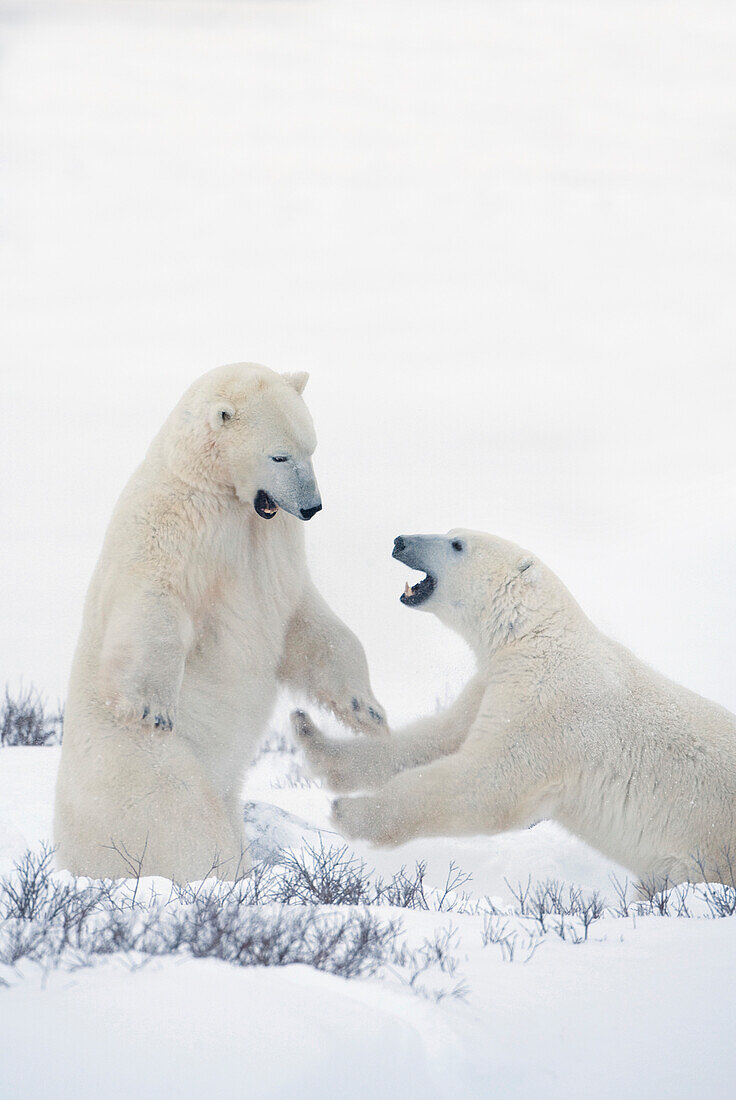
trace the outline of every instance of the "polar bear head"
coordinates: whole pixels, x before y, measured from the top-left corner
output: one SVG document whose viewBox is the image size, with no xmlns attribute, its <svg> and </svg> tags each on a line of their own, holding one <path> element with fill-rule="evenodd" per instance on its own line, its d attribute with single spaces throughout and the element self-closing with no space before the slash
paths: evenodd
<svg viewBox="0 0 736 1100">
<path fill-rule="evenodd" d="M 433 612 L 440 620 L 463 636 L 474 647 L 495 648 L 529 631 L 556 611 L 572 603 L 572 599 L 560 581 L 537 558 L 513 543 L 482 533 L 457 529 L 442 535 L 398 536 L 394 542 L 393 557 L 411 568 L 424 572 L 426 577 L 414 585 L 406 584 L 401 600 L 405 606 Z"/>
<path fill-rule="evenodd" d="M 316 438 L 311 416 L 301 396 L 308 378 L 306 373 L 280 374 L 256 364 L 235 364 L 213 370 L 196 381 L 185 394 L 173 414 L 167 432 L 169 462 L 188 480 L 198 480 L 236 494 L 241 503 L 251 506 L 262 519 L 272 519 L 281 509 L 303 520 L 309 520 L 322 506 L 312 464 Z"/>
</svg>

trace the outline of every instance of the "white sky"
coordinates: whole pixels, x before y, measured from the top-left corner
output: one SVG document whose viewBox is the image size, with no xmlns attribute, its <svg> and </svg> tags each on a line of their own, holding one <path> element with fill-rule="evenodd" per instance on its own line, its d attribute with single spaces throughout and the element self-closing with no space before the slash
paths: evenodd
<svg viewBox="0 0 736 1100">
<path fill-rule="evenodd" d="M 432 705 L 467 667 L 463 649 L 429 616 L 412 615 L 397 603 L 406 574 L 389 556 L 394 534 L 469 526 L 491 530 L 537 551 L 566 581 L 593 619 L 662 670 L 736 709 L 736 514 L 733 424 L 736 275 L 736 11 L 732 3 L 382 2 L 126 3 L 0 3 L 0 383 L 3 533 L 0 578 L 0 680 L 34 682 L 53 699 L 63 696 L 86 587 L 115 498 L 170 407 L 193 377 L 219 363 L 247 359 L 313 372 L 306 394 L 321 438 L 316 463 L 326 508 L 308 527 L 309 552 L 318 584 L 366 643 L 377 692 L 395 719 Z"/>
</svg>

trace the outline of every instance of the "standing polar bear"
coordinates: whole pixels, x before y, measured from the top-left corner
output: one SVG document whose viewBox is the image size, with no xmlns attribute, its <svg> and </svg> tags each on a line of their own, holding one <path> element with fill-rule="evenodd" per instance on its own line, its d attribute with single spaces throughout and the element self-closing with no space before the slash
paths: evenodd
<svg viewBox="0 0 736 1100">
<path fill-rule="evenodd" d="M 388 846 L 420 836 L 490 833 L 523 827 L 548 816 L 652 884 L 675 883 L 693 877 L 732 880 L 736 850 L 736 716 L 662 677 L 594 627 L 556 576 L 537 559 L 509 542 L 476 533 L 455 530 L 446 536 L 397 537 L 393 557 L 427 576 L 401 596 L 405 605 L 431 611 L 468 641 L 477 656 L 477 673 L 450 709 L 382 742 L 342 742 L 324 738 L 301 711 L 292 720 L 309 762 L 339 791 L 376 788 L 365 796 L 341 798 L 334 803 L 334 818 L 342 833 Z"/>
<path fill-rule="evenodd" d="M 194 382 L 166 421 L 116 505 L 88 593 L 69 687 L 55 809 L 55 836 L 59 865 L 81 875 L 114 877 L 138 871 L 186 882 L 214 873 L 229 878 L 248 867 L 240 795 L 243 778 L 272 711 L 279 683 L 301 690 L 357 730 L 370 733 L 385 731 L 384 715 L 372 693 L 363 648 L 315 590 L 307 571 L 302 523 L 322 508 L 311 460 L 316 443 L 312 421 L 301 396 L 307 374 L 281 375 L 258 365 L 240 364 L 216 369 Z"/>
</svg>

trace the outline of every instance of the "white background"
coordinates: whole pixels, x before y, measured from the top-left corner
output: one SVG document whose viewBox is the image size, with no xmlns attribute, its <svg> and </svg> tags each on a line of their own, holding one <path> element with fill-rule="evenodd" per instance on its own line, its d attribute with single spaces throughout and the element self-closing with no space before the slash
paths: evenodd
<svg viewBox="0 0 736 1100">
<path fill-rule="evenodd" d="M 511 538 L 536 551 L 563 577 L 593 619 L 662 671 L 735 708 L 736 516 L 733 422 L 736 273 L 736 12 L 731 2 L 328 2 L 0 3 L 0 339 L 2 348 L 0 678 L 36 683 L 53 701 L 63 697 L 86 588 L 114 500 L 171 406 L 194 377 L 223 361 L 250 360 L 313 374 L 306 394 L 320 439 L 316 463 L 326 508 L 308 527 L 308 551 L 319 586 L 366 643 L 377 691 L 394 721 L 433 706 L 463 676 L 468 656 L 432 617 L 412 614 L 397 603 L 406 572 L 389 557 L 394 534 L 471 525 Z"/>
</svg>

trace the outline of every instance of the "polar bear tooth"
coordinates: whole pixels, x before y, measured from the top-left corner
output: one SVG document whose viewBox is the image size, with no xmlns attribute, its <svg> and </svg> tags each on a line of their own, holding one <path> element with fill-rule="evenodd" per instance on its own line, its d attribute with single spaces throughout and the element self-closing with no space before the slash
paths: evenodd
<svg viewBox="0 0 736 1100">
<path fill-rule="evenodd" d="M 413 587 L 411 587 L 408 582 L 405 582 L 405 587 L 404 594 L 409 597 L 413 595 Z"/>
</svg>

